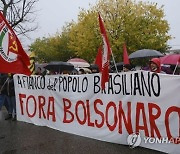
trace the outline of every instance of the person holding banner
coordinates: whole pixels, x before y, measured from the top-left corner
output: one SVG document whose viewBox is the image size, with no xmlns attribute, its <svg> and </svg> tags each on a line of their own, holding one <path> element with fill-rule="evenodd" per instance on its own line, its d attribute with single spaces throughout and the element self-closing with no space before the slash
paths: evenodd
<svg viewBox="0 0 180 154">
<path fill-rule="evenodd" d="M 123 72 L 128 72 L 132 70 L 132 65 L 130 64 L 126 64 L 124 65 L 123 66 Z"/>
<path fill-rule="evenodd" d="M 9 110 L 8 110 L 10 115 L 9 118 L 7 116 L 6 120 L 11 119 L 12 117 L 12 121 L 16 121 L 16 107 L 15 94 L 14 83 L 13 78 L 13 74 L 11 74 L 8 76 L 7 87 L 7 98 L 8 106 Z"/>
<path fill-rule="evenodd" d="M 159 58 L 152 58 L 149 62 L 149 67 L 151 72 L 158 73 L 166 73 L 162 71 L 161 70 L 161 62 Z"/>
<path fill-rule="evenodd" d="M 8 75 L 6 74 L 1 74 L 0 79 L 0 111 L 2 107 L 4 104 L 8 112 L 8 115 L 5 119 L 5 120 L 8 119 L 12 118 L 12 113 L 9 108 L 9 105 L 7 101 L 7 96 L 8 98 L 7 93 L 7 89 Z"/>
<path fill-rule="evenodd" d="M 2 107 L 4 104 L 8 111 L 8 107 L 6 103 L 5 105 L 5 100 L 6 96 L 5 93 L 6 89 L 5 91 L 5 85 L 7 81 L 6 82 L 7 76 L 6 74 L 0 74 L 0 111 Z"/>
<path fill-rule="evenodd" d="M 41 67 L 38 67 L 36 71 L 35 75 L 42 75 L 42 71 Z"/>
</svg>

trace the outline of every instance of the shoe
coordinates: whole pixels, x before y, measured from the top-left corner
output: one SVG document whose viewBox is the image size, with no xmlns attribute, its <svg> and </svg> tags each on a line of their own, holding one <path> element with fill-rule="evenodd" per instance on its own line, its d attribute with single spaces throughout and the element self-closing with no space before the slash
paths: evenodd
<svg viewBox="0 0 180 154">
<path fill-rule="evenodd" d="M 8 120 L 12 118 L 12 114 L 8 114 L 8 116 L 4 119 L 7 120 Z"/>
<path fill-rule="evenodd" d="M 13 116 L 12 121 L 16 121 L 17 119 L 16 115 L 14 115 L 14 118 Z"/>
</svg>

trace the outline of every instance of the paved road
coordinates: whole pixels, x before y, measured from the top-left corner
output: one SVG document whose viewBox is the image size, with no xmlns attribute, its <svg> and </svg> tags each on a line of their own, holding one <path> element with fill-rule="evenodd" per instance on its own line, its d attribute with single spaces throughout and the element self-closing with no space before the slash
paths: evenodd
<svg viewBox="0 0 180 154">
<path fill-rule="evenodd" d="M 99 141 L 92 139 L 87 138 L 58 131 L 47 127 L 35 126 L 35 125 L 22 122 L 6 121 L 1 118 L 0 123 L 0 154 L 121 154 L 119 153 L 128 154 L 141 154 L 139 153 L 148 154 L 161 154 L 161 152 L 151 150 L 139 147 L 131 149 L 127 146 L 116 144 Z"/>
</svg>

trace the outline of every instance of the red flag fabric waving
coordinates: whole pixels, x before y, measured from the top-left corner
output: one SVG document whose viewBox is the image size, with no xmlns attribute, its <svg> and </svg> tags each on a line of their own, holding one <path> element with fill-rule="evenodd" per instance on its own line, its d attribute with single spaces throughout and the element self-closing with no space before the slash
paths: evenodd
<svg viewBox="0 0 180 154">
<path fill-rule="evenodd" d="M 102 19 L 99 13 L 99 21 L 100 29 L 103 40 L 102 58 L 102 70 L 101 85 L 102 89 L 105 89 L 105 83 L 109 81 L 109 61 L 111 53 L 111 50 L 108 38 L 106 32 Z"/>
<path fill-rule="evenodd" d="M 31 73 L 28 67 L 30 65 L 30 61 L 28 56 L 25 51 L 24 51 L 20 42 L 13 30 L 4 17 L 0 11 L 0 73 L 11 73 L 15 74 L 16 73 L 30 75 Z"/>
<path fill-rule="evenodd" d="M 95 64 L 98 66 L 99 72 L 102 72 L 102 46 L 100 46 L 98 50 L 98 53 L 96 57 Z"/>
<path fill-rule="evenodd" d="M 128 55 L 126 45 L 124 42 L 123 49 L 123 63 L 126 64 L 130 64 Z"/>
</svg>

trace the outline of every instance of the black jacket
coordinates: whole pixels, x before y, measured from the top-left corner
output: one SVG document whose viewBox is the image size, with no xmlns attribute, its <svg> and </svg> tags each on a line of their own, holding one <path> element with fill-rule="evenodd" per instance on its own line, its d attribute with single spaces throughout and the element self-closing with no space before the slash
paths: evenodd
<svg viewBox="0 0 180 154">
<path fill-rule="evenodd" d="M 9 79 L 7 83 L 6 82 L 7 88 L 7 95 L 10 96 L 15 96 L 14 82 L 12 77 L 9 77 Z"/>
<path fill-rule="evenodd" d="M 0 93 L 3 94 L 7 95 L 7 85 L 6 79 L 7 81 L 8 75 L 7 74 L 0 74 Z M 6 84 L 3 83 L 5 83 L 6 81 Z"/>
</svg>

